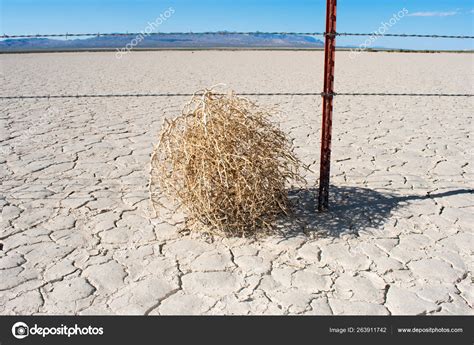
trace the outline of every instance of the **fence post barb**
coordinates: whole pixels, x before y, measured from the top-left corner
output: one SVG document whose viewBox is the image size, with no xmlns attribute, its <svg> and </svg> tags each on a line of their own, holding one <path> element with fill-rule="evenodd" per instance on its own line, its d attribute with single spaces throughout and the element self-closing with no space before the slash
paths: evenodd
<svg viewBox="0 0 474 345">
<path fill-rule="evenodd" d="M 331 150 L 331 139 L 332 123 L 334 80 L 335 54 L 336 28 L 336 14 L 337 0 L 327 0 L 326 19 L 325 46 L 324 81 L 324 89 L 322 95 L 323 106 L 322 121 L 321 146 L 320 169 L 319 194 L 318 199 L 318 209 L 320 212 L 328 210 L 329 205 L 330 164 Z"/>
</svg>

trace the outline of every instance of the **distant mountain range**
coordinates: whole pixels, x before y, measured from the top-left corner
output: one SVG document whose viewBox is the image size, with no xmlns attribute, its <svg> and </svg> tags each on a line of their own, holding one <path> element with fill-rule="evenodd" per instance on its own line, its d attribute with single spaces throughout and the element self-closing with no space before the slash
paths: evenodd
<svg viewBox="0 0 474 345">
<path fill-rule="evenodd" d="M 140 41 L 132 48 L 215 48 L 226 47 L 230 48 L 234 47 L 239 48 L 265 47 L 286 48 L 318 48 L 323 46 L 323 42 L 313 36 L 299 35 L 269 34 L 234 34 L 230 33 L 222 34 L 206 34 L 184 33 L 182 34 L 164 34 L 147 36 L 142 39 L 135 40 L 135 42 Z M 111 49 L 117 49 L 125 48 L 136 36 L 106 36 L 104 37 L 94 37 L 82 39 L 58 39 L 40 38 L 6 39 L 0 41 L 0 52 L 40 50 Z"/>
</svg>

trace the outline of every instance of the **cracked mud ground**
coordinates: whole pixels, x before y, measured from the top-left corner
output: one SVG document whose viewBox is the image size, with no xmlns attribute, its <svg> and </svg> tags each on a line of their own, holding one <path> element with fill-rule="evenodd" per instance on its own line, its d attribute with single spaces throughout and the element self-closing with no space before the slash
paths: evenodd
<svg viewBox="0 0 474 345">
<path fill-rule="evenodd" d="M 314 212 L 314 189 L 290 191 L 295 204 L 295 216 L 280 223 L 281 234 L 258 240 L 235 238 L 211 238 L 183 231 L 182 214 L 166 222 L 150 217 L 147 188 L 150 154 L 163 118 L 178 114 L 187 97 L 143 98 L 1 100 L 0 131 L 0 243 L 0 314 L 473 314 L 472 261 L 473 237 L 472 100 L 467 98 L 337 97 L 335 102 L 331 201 L 332 211 L 323 215 Z M 113 53 L 26 54 L 1 56 L 2 95 L 106 93 L 189 92 L 221 82 L 241 92 L 308 92 L 321 90 L 323 52 L 213 52 L 134 52 L 117 61 Z M 336 91 L 448 92 L 472 93 L 471 54 L 365 54 L 352 61 L 343 51 L 337 57 Z M 299 156 L 318 172 L 321 97 L 255 97 L 261 104 L 278 104 L 283 112 L 280 125 L 293 137 Z M 308 178 L 314 188 L 317 176 L 310 174 Z"/>
</svg>

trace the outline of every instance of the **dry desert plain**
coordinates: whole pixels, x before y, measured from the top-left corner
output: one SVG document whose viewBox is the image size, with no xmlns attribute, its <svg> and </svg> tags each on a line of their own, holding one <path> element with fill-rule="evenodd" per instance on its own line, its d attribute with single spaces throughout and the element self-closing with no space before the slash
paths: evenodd
<svg viewBox="0 0 474 345">
<path fill-rule="evenodd" d="M 280 223 L 280 234 L 259 239 L 213 237 L 185 231 L 181 213 L 166 221 L 151 216 L 148 192 L 149 158 L 163 118 L 176 116 L 189 97 L 26 99 L 0 99 L 0 269 L 0 314 L 436 314 L 473 314 L 472 258 L 474 217 L 472 135 L 473 98 L 461 97 L 357 97 L 338 96 L 335 100 L 331 202 L 331 213 L 316 214 L 313 189 L 317 184 L 317 174 L 307 173 L 310 187 L 295 191 L 295 216 Z M 189 93 L 221 82 L 238 92 L 318 92 L 322 91 L 323 51 L 157 51 L 133 52 L 117 60 L 113 52 L 18 54 L 0 54 L 1 96 L 30 95 L 151 93 Z M 347 51 L 336 53 L 336 92 L 366 92 L 473 93 L 474 54 L 365 53 L 351 60 Z M 278 105 L 282 115 L 277 120 L 294 141 L 299 157 L 316 172 L 319 168 L 321 96 L 252 96 L 263 105 Z"/>
</svg>

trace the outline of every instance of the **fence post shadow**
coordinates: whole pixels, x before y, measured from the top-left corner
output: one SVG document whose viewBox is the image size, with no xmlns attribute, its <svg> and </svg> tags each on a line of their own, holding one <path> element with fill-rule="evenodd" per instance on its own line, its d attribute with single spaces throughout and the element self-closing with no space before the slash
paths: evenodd
<svg viewBox="0 0 474 345">
<path fill-rule="evenodd" d="M 289 216 L 280 218 L 278 222 L 279 234 L 284 237 L 292 237 L 304 234 L 320 237 L 338 237 L 344 234 L 351 234 L 358 236 L 359 232 L 369 229 L 380 228 L 390 219 L 393 211 L 418 200 L 441 198 L 463 194 L 474 194 L 474 189 L 459 189 L 436 193 L 428 193 L 424 195 L 412 195 L 402 196 L 373 190 L 368 188 L 345 186 L 332 186 L 330 188 L 330 208 L 328 212 L 317 212 L 318 188 L 314 187 L 308 188 L 297 188 L 289 190 L 288 194 L 292 207 L 292 212 Z"/>
</svg>

